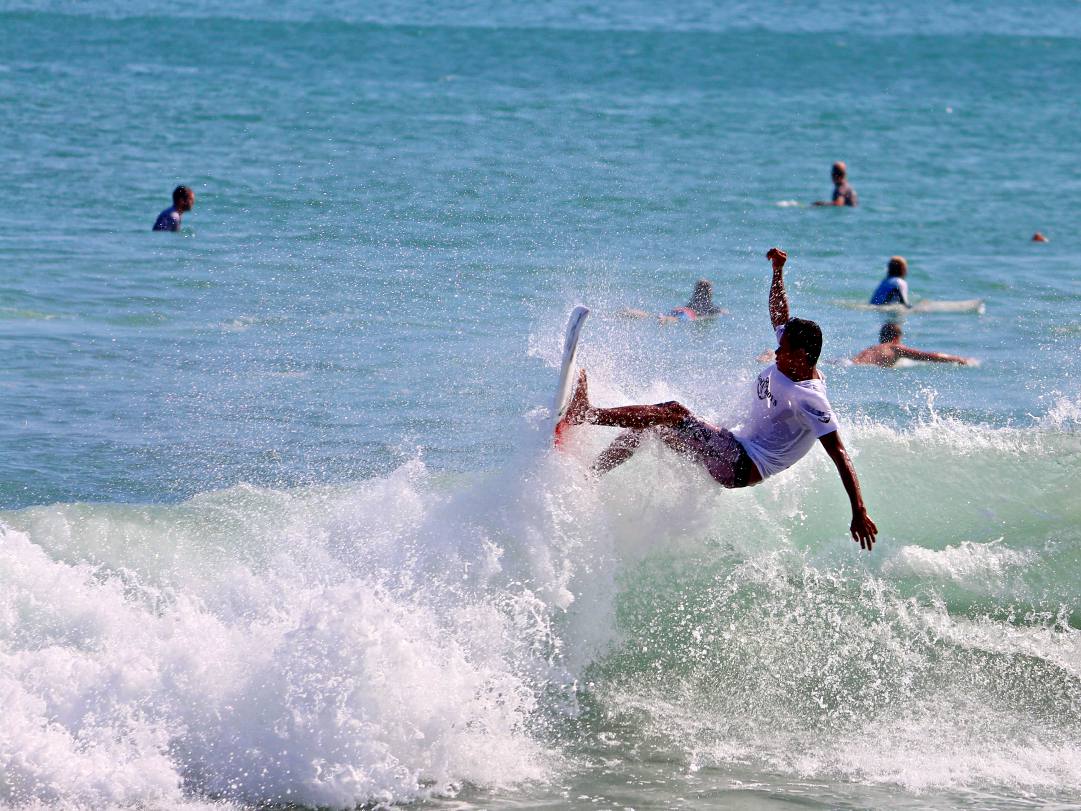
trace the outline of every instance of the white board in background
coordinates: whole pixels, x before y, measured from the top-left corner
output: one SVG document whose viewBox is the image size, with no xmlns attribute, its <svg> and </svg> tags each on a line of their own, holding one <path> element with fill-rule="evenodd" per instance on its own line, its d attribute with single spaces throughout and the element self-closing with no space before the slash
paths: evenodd
<svg viewBox="0 0 1081 811">
<path fill-rule="evenodd" d="M 986 307 L 983 299 L 968 299 L 966 300 L 923 300 L 916 302 L 910 309 L 901 304 L 872 305 L 865 302 L 856 302 L 840 300 L 834 303 L 840 306 L 849 309 L 890 313 L 961 313 L 984 314 Z"/>
</svg>

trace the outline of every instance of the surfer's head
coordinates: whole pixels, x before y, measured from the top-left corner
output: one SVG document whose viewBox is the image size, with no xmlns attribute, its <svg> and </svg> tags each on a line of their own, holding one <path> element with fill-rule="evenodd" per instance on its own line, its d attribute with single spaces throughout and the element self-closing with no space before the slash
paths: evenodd
<svg viewBox="0 0 1081 811">
<path fill-rule="evenodd" d="M 172 197 L 173 203 L 177 210 L 183 213 L 189 211 L 193 208 L 195 200 L 194 192 L 188 187 L 184 185 L 180 185 L 173 190 Z"/>
<path fill-rule="evenodd" d="M 821 327 L 814 321 L 798 318 L 791 318 L 785 325 L 776 354 L 776 365 L 779 370 L 794 380 L 807 379 L 814 370 L 820 355 L 823 341 Z"/>
<path fill-rule="evenodd" d="M 702 278 L 696 283 L 688 306 L 697 312 L 702 313 L 713 311 L 713 287 L 711 282 Z"/>
<path fill-rule="evenodd" d="M 888 263 L 887 269 L 889 277 L 905 277 L 907 274 L 907 261 L 902 256 L 892 256 Z"/>
<path fill-rule="evenodd" d="M 881 327 L 879 335 L 879 340 L 881 344 L 893 343 L 895 341 L 899 341 L 902 335 L 902 330 L 899 324 L 892 322 L 887 322 Z"/>
<path fill-rule="evenodd" d="M 831 176 L 834 182 L 837 183 L 844 181 L 847 175 L 847 169 L 846 164 L 842 161 L 837 161 L 832 165 L 831 172 Z"/>
</svg>

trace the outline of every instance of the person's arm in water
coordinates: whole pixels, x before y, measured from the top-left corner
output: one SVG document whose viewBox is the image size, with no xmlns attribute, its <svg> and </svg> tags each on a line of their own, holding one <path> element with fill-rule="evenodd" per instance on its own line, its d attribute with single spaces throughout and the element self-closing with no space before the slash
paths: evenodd
<svg viewBox="0 0 1081 811">
<path fill-rule="evenodd" d="M 769 308 L 772 326 L 776 328 L 787 323 L 789 319 L 789 307 L 783 279 L 783 270 L 787 257 L 785 252 L 777 248 L 771 248 L 767 253 L 766 258 L 772 261 L 773 273 L 769 296 Z"/>
<path fill-rule="evenodd" d="M 896 347 L 896 351 L 899 357 L 909 358 L 908 359 L 928 362 L 945 363 L 953 363 L 961 365 L 969 365 L 969 359 L 963 357 L 942 353 L 924 351 L 901 345 Z"/>
<path fill-rule="evenodd" d="M 878 529 L 869 516 L 863 502 L 859 482 L 850 458 L 838 432 L 834 431 L 820 437 L 820 442 L 835 464 L 850 501 L 852 516 L 850 531 L 854 541 L 859 542 L 862 548 L 871 551 L 875 542 Z"/>
<path fill-rule="evenodd" d="M 830 201 L 816 201 L 811 205 L 816 206 L 825 206 L 830 207 L 835 206 L 842 207 L 848 205 L 853 206 L 857 205 L 857 199 L 854 190 L 850 188 L 845 191 L 841 191 L 835 188 Z"/>
</svg>

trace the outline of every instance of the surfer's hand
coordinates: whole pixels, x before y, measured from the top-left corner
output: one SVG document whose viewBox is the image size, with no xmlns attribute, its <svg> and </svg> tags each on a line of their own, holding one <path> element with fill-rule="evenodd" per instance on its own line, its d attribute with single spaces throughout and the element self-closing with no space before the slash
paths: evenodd
<svg viewBox="0 0 1081 811">
<path fill-rule="evenodd" d="M 873 548 L 878 529 L 865 510 L 853 515 L 850 529 L 854 542 L 860 543 L 860 547 L 869 551 Z"/>
<path fill-rule="evenodd" d="M 787 253 L 778 248 L 774 247 L 769 250 L 766 255 L 767 259 L 771 260 L 774 272 L 782 270 L 787 259 Z"/>
</svg>

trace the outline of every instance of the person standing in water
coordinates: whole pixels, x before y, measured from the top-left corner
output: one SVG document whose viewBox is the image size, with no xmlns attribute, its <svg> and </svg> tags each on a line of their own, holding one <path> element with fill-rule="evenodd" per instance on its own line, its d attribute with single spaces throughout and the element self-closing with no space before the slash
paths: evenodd
<svg viewBox="0 0 1081 811">
<path fill-rule="evenodd" d="M 172 194 L 173 205 L 159 213 L 151 231 L 168 231 L 175 232 L 180 230 L 183 213 L 190 211 L 194 207 L 195 197 L 194 193 L 188 186 L 180 185 L 175 188 Z"/>
<path fill-rule="evenodd" d="M 845 163 L 841 161 L 836 161 L 831 168 L 831 175 L 834 185 L 831 201 L 817 201 L 812 205 L 819 206 L 842 206 L 855 207 L 858 203 L 858 197 L 856 191 L 847 181 L 847 168 Z"/>
<path fill-rule="evenodd" d="M 963 357 L 942 353 L 924 351 L 906 346 L 901 343 L 902 329 L 899 324 L 888 322 L 881 327 L 879 338 L 880 344 L 865 349 L 852 358 L 853 364 L 874 365 L 882 367 L 892 367 L 902 358 L 919 361 L 942 363 L 952 363 L 960 365 L 971 365 L 972 361 Z"/>
<path fill-rule="evenodd" d="M 605 473 L 630 459 L 647 433 L 656 436 L 676 452 L 696 460 L 725 488 L 739 488 L 753 485 L 792 466 L 810 450 L 817 438 L 834 463 L 850 501 L 852 513 L 850 533 L 863 549 L 872 550 L 878 530 L 865 508 L 856 472 L 842 442 L 822 377 L 816 367 L 822 345 L 822 331 L 814 321 L 791 317 L 782 274 L 787 254 L 774 247 L 767 254 L 773 269 L 769 298 L 769 314 L 777 337 L 776 362 L 757 376 L 749 420 L 736 432 L 703 421 L 678 402 L 608 408 L 595 407 L 589 402 L 587 374 L 583 368 L 565 418 L 572 424 L 586 424 L 627 428 L 593 463 L 594 472 Z"/>
<path fill-rule="evenodd" d="M 906 278 L 908 269 L 906 260 L 900 256 L 890 257 L 887 268 L 887 276 L 880 283 L 870 298 L 869 303 L 873 305 L 885 305 L 898 303 L 907 308 L 911 306 Z"/>
</svg>

